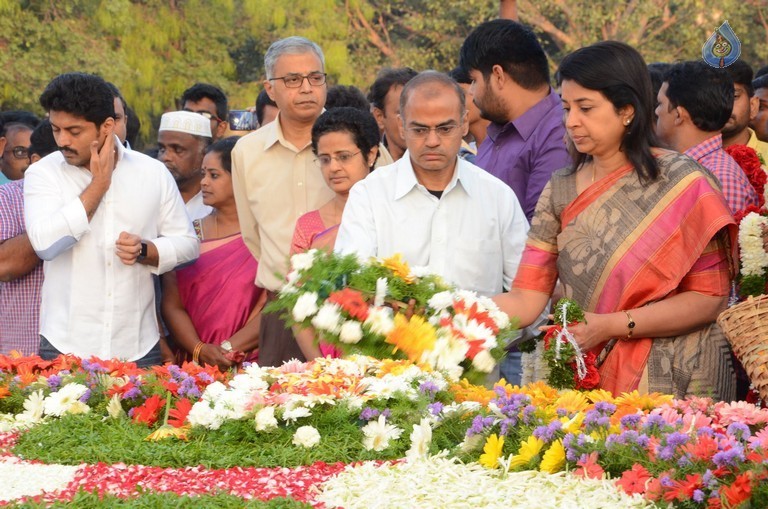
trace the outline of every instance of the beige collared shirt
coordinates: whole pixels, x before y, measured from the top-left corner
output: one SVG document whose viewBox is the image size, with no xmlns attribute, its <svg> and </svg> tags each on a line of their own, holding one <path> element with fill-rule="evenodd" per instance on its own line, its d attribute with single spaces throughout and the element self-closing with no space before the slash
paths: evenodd
<svg viewBox="0 0 768 509">
<path fill-rule="evenodd" d="M 296 147 L 285 139 L 282 132 L 280 114 L 276 120 L 260 129 L 241 138 L 237 143 L 232 153 L 232 170 L 234 194 L 243 238 L 250 251 L 259 262 L 256 285 L 274 291 L 279 289 L 287 272 L 289 251 L 296 220 L 302 215 L 318 208 L 330 200 L 335 194 L 327 187 L 320 170 L 314 163 L 310 143 L 303 147 Z"/>
<path fill-rule="evenodd" d="M 747 146 L 754 149 L 757 153 L 761 155 L 763 159 L 764 165 L 768 167 L 768 143 L 759 140 L 753 130 L 748 128 L 749 133 L 750 137 L 748 141 Z"/>
</svg>

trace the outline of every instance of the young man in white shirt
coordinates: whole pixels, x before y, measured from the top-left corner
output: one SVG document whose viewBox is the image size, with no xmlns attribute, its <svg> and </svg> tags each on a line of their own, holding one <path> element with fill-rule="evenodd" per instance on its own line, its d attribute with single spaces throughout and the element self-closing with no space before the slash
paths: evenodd
<svg viewBox="0 0 768 509">
<path fill-rule="evenodd" d="M 44 261 L 45 279 L 43 284 L 40 320 L 40 356 L 48 360 L 61 353 L 72 353 L 81 357 L 122 358 L 144 366 L 160 363 L 159 334 L 155 311 L 152 274 L 160 274 L 198 257 L 199 245 L 173 179 L 161 163 L 142 154 L 124 148 L 114 134 L 114 99 L 109 86 L 99 76 L 69 72 L 54 78 L 40 97 L 40 103 L 48 113 L 56 142 L 60 150 L 31 165 L 26 174 L 24 194 L 27 233 L 34 250 Z"/>
</svg>

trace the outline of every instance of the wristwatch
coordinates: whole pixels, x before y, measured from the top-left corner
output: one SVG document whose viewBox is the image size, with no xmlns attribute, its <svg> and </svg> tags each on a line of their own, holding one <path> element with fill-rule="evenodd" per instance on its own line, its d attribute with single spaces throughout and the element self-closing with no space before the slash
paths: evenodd
<svg viewBox="0 0 768 509">
<path fill-rule="evenodd" d="M 148 249 L 147 243 L 143 242 L 141 242 L 141 247 L 140 252 L 137 258 L 140 261 L 146 259 L 147 255 Z"/>
<path fill-rule="evenodd" d="M 220 345 L 222 349 L 228 352 L 230 352 L 234 349 L 233 348 L 231 344 L 230 341 L 226 340 L 220 344 Z"/>
</svg>

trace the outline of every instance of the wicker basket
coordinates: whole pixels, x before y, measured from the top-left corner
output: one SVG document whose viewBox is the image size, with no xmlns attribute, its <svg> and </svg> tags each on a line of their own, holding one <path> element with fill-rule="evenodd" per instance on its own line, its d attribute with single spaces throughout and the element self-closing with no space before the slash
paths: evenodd
<svg viewBox="0 0 768 509">
<path fill-rule="evenodd" d="M 732 347 L 735 354 L 745 369 L 753 385 L 763 399 L 768 399 L 768 295 L 762 295 L 758 297 L 750 297 L 745 301 L 731 307 L 722 313 L 717 320 Z"/>
</svg>

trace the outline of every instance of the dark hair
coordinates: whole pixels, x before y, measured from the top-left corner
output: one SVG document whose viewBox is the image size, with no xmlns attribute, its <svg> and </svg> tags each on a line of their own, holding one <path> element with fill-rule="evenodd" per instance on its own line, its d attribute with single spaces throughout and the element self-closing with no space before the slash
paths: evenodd
<svg viewBox="0 0 768 509">
<path fill-rule="evenodd" d="M 21 110 L 9 110 L 11 111 L 0 112 L 0 136 L 5 136 L 8 128 L 14 125 L 20 125 L 28 127 L 31 130 L 35 129 L 39 124 L 40 120 L 37 116 L 30 112 Z"/>
<path fill-rule="evenodd" d="M 351 107 L 338 107 L 322 113 L 315 122 L 312 129 L 312 151 L 317 156 L 317 147 L 319 138 L 328 133 L 337 132 L 346 132 L 350 134 L 355 144 L 361 151 L 365 159 L 370 154 L 374 147 L 377 147 L 380 141 L 380 134 L 377 122 L 370 112 Z M 376 157 L 378 160 L 379 152 Z"/>
<path fill-rule="evenodd" d="M 113 99 L 118 98 L 122 104 L 124 112 L 127 112 L 127 108 L 128 108 L 126 101 L 119 90 L 113 83 L 109 82 L 107 82 L 107 84 L 112 92 L 113 96 Z"/>
<path fill-rule="evenodd" d="M 125 111 L 126 115 L 126 140 L 132 148 L 135 147 L 136 142 L 141 126 L 140 120 L 135 112 L 131 107 L 127 107 Z"/>
<path fill-rule="evenodd" d="M 764 88 L 768 88 L 768 74 L 767 74 L 757 77 L 756 77 L 756 78 L 752 83 L 753 90 L 761 89 Z"/>
<path fill-rule="evenodd" d="M 415 89 L 428 84 L 438 84 L 443 85 L 455 91 L 460 103 L 460 114 L 462 118 L 466 110 L 466 95 L 457 82 L 446 74 L 432 70 L 428 70 L 420 73 L 406 84 L 403 89 L 400 99 L 400 111 L 403 112 L 409 97 Z"/>
<path fill-rule="evenodd" d="M 760 76 L 768 75 L 768 65 L 767 65 L 758 69 L 755 73 L 755 78 L 762 77 Z"/>
<path fill-rule="evenodd" d="M 754 94 L 754 89 L 752 85 L 753 77 L 754 75 L 751 66 L 742 60 L 740 58 L 725 68 L 732 78 L 734 84 L 742 85 L 746 90 L 748 97 L 752 97 Z"/>
<path fill-rule="evenodd" d="M 577 50 L 566 56 L 561 63 L 557 73 L 559 86 L 564 80 L 571 80 L 588 89 L 598 91 L 609 100 L 617 111 L 626 106 L 633 106 L 634 115 L 621 144 L 621 149 L 630 161 L 642 182 L 654 181 L 658 177 L 659 169 L 651 148 L 658 145 L 654 132 L 654 118 L 653 113 L 655 101 L 652 95 L 651 80 L 645 63 L 638 51 L 626 44 L 614 41 L 604 41 Z M 574 171 L 592 158 L 586 154 L 571 150 Z"/>
<path fill-rule="evenodd" d="M 370 88 L 367 98 L 371 105 L 383 111 L 385 106 L 385 100 L 388 93 L 393 86 L 399 85 L 403 86 L 419 73 L 408 67 L 401 68 L 385 68 L 380 71 Z"/>
<path fill-rule="evenodd" d="M 213 85 L 204 83 L 195 83 L 193 86 L 184 91 L 181 97 L 179 106 L 182 110 L 186 101 L 194 102 L 198 102 L 205 98 L 209 99 L 215 104 L 217 117 L 222 120 L 226 120 L 228 112 L 228 104 L 227 97 L 221 89 Z"/>
<path fill-rule="evenodd" d="M 460 52 L 459 66 L 471 70 L 478 70 L 486 79 L 491 73 L 494 65 L 500 65 L 504 70 L 518 85 L 527 90 L 535 90 L 549 84 L 550 80 L 548 63 L 546 55 L 532 30 L 517 22 L 505 19 L 497 19 L 480 24 L 471 32 L 462 45 Z"/>
<path fill-rule="evenodd" d="M 259 125 L 263 125 L 264 115 L 264 111 L 267 106 L 272 106 L 277 108 L 277 104 L 272 100 L 264 89 L 258 94 L 255 104 L 256 115 Z"/>
<path fill-rule="evenodd" d="M 334 85 L 328 89 L 325 107 L 327 109 L 331 109 L 339 107 L 352 107 L 366 111 L 370 111 L 370 104 L 360 89 L 354 86 Z"/>
<path fill-rule="evenodd" d="M 453 69 L 447 73 L 453 80 L 460 84 L 471 84 L 472 80 L 469 74 L 469 70 L 464 67 L 458 66 Z"/>
<path fill-rule="evenodd" d="M 216 141 L 210 145 L 205 150 L 205 154 L 214 153 L 218 154 L 220 158 L 223 167 L 227 172 L 231 173 L 231 154 L 234 147 L 240 137 L 236 136 L 231 136 Z"/>
<path fill-rule="evenodd" d="M 651 80 L 654 103 L 655 105 L 658 93 L 663 83 L 665 73 L 673 66 L 669 63 L 654 62 L 647 65 L 647 67 Z"/>
<path fill-rule="evenodd" d="M 41 106 L 47 111 L 58 111 L 68 113 L 93 123 L 99 128 L 107 118 L 114 118 L 115 114 L 114 107 L 114 96 L 106 81 L 96 75 L 76 72 L 63 74 L 56 77 L 49 83 L 39 99 Z"/>
<path fill-rule="evenodd" d="M 725 70 L 712 67 L 702 61 L 691 61 L 675 64 L 666 74 L 664 80 L 668 85 L 666 92 L 669 102 L 670 110 L 679 106 L 685 108 L 697 128 L 706 132 L 720 131 L 729 119 L 732 113 L 734 101 L 734 86 L 730 74 Z"/>
<path fill-rule="evenodd" d="M 44 119 L 33 131 L 30 136 L 30 146 L 28 150 L 29 155 L 36 154 L 42 158 L 58 150 L 59 149 L 54 138 L 51 125 L 49 119 Z"/>
</svg>

